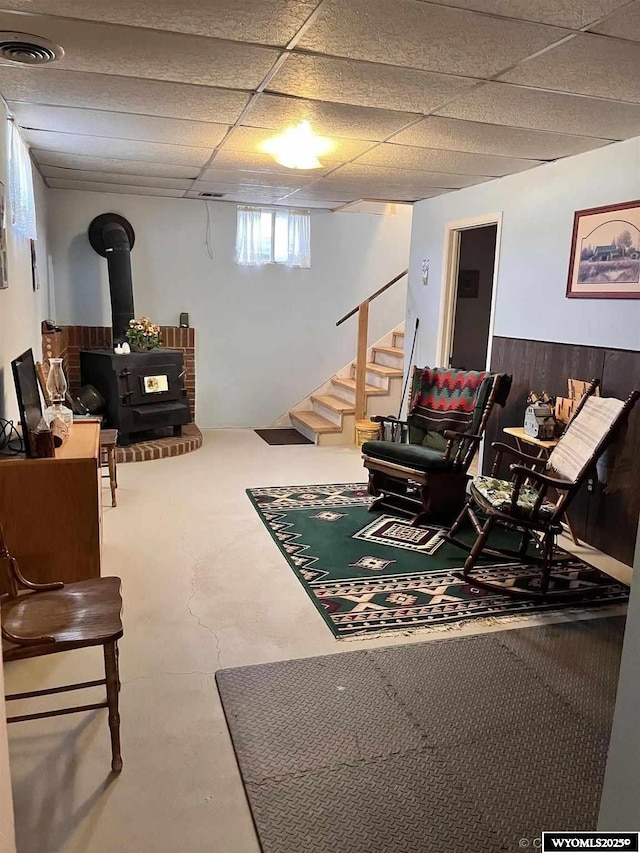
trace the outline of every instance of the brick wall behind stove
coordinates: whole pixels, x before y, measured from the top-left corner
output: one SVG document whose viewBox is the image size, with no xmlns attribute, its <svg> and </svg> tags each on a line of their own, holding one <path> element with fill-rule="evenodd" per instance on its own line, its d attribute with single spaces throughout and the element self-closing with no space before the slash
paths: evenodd
<svg viewBox="0 0 640 853">
<path fill-rule="evenodd" d="M 43 356 L 45 360 L 51 357 L 63 357 L 65 370 L 71 388 L 77 391 L 80 387 L 80 349 L 112 349 L 112 331 L 111 327 L 62 326 L 59 332 L 48 332 L 44 329 L 42 338 Z M 167 327 L 161 326 L 162 344 L 168 348 L 182 350 L 186 375 L 185 384 L 188 395 L 192 421 L 195 421 L 196 376 L 195 357 L 195 332 L 194 328 Z"/>
</svg>

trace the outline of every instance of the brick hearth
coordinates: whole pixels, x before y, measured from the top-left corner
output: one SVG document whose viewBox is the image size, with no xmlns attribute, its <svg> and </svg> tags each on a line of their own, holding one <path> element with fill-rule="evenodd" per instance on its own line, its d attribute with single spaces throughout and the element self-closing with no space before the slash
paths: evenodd
<svg viewBox="0 0 640 853">
<path fill-rule="evenodd" d="M 126 447 L 117 447 L 116 452 L 117 463 L 150 461 L 157 459 L 179 456 L 199 449 L 202 444 L 202 434 L 196 425 L 192 423 L 183 427 L 182 436 L 176 437 L 169 435 L 165 437 L 156 437 L 150 440 L 136 442 Z"/>
<path fill-rule="evenodd" d="M 42 347 L 44 360 L 54 357 L 63 357 L 65 370 L 72 392 L 80 389 L 80 349 L 95 350 L 112 349 L 112 327 L 78 326 L 61 326 L 59 332 L 49 332 L 43 327 Z M 185 385 L 188 395 L 192 421 L 195 420 L 195 398 L 196 394 L 195 373 L 195 328 L 169 327 L 161 326 L 161 335 L 164 347 L 182 350 L 186 374 Z"/>
<path fill-rule="evenodd" d="M 195 423 L 196 372 L 195 365 L 195 329 L 160 326 L 164 347 L 182 350 L 186 375 L 185 386 L 187 390 L 192 423 L 184 427 L 182 437 L 157 437 L 148 441 L 139 441 L 126 448 L 117 448 L 117 458 L 119 462 L 143 461 L 180 455 L 198 449 L 202 443 L 202 436 Z M 48 332 L 43 324 L 42 335 L 43 361 L 53 357 L 63 357 L 65 371 L 71 391 L 78 391 L 80 387 L 80 350 L 112 350 L 112 329 L 108 327 L 82 326 L 61 326 L 57 332 Z"/>
</svg>

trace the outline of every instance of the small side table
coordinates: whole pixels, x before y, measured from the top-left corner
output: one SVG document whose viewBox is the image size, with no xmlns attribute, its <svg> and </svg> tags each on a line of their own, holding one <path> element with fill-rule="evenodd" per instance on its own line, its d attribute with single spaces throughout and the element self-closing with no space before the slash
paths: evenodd
<svg viewBox="0 0 640 853">
<path fill-rule="evenodd" d="M 502 429 L 504 433 L 514 438 L 517 449 L 530 455 L 535 455 L 540 459 L 546 461 L 549 457 L 553 449 L 557 446 L 559 439 L 543 440 L 527 435 L 522 427 L 506 427 Z M 565 513 L 563 518 L 574 542 L 578 546 L 580 543 L 572 527 L 567 514 Z M 531 445 L 537 449 L 537 454 L 532 454 L 530 451 Z M 529 444 L 529 448 L 524 447 Z"/>
<path fill-rule="evenodd" d="M 112 508 L 117 505 L 116 493 L 117 485 L 116 454 L 116 445 L 118 433 L 117 429 L 105 429 L 100 431 L 100 462 L 101 466 L 105 464 L 108 466 L 108 475 L 110 483 L 111 496 L 112 500 Z"/>
</svg>

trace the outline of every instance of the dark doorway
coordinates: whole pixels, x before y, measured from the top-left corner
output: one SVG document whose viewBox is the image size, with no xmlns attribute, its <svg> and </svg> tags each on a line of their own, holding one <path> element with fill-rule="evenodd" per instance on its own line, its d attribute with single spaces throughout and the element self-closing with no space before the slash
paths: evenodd
<svg viewBox="0 0 640 853">
<path fill-rule="evenodd" d="M 475 370 L 485 370 L 487 361 L 497 234 L 497 224 L 492 224 L 461 231 L 455 311 L 450 366 L 458 369 Z"/>
</svg>

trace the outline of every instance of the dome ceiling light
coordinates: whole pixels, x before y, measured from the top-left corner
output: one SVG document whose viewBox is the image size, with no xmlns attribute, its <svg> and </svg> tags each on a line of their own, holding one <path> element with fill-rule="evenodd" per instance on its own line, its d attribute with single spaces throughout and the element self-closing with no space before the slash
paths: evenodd
<svg viewBox="0 0 640 853">
<path fill-rule="evenodd" d="M 310 123 L 305 120 L 299 124 L 289 128 L 281 134 L 265 141 L 261 147 L 262 151 L 273 156 L 276 162 L 287 168 L 309 170 L 323 167 L 319 157 L 330 152 L 334 147 L 334 143 L 328 138 L 318 136 L 313 133 Z"/>
</svg>

